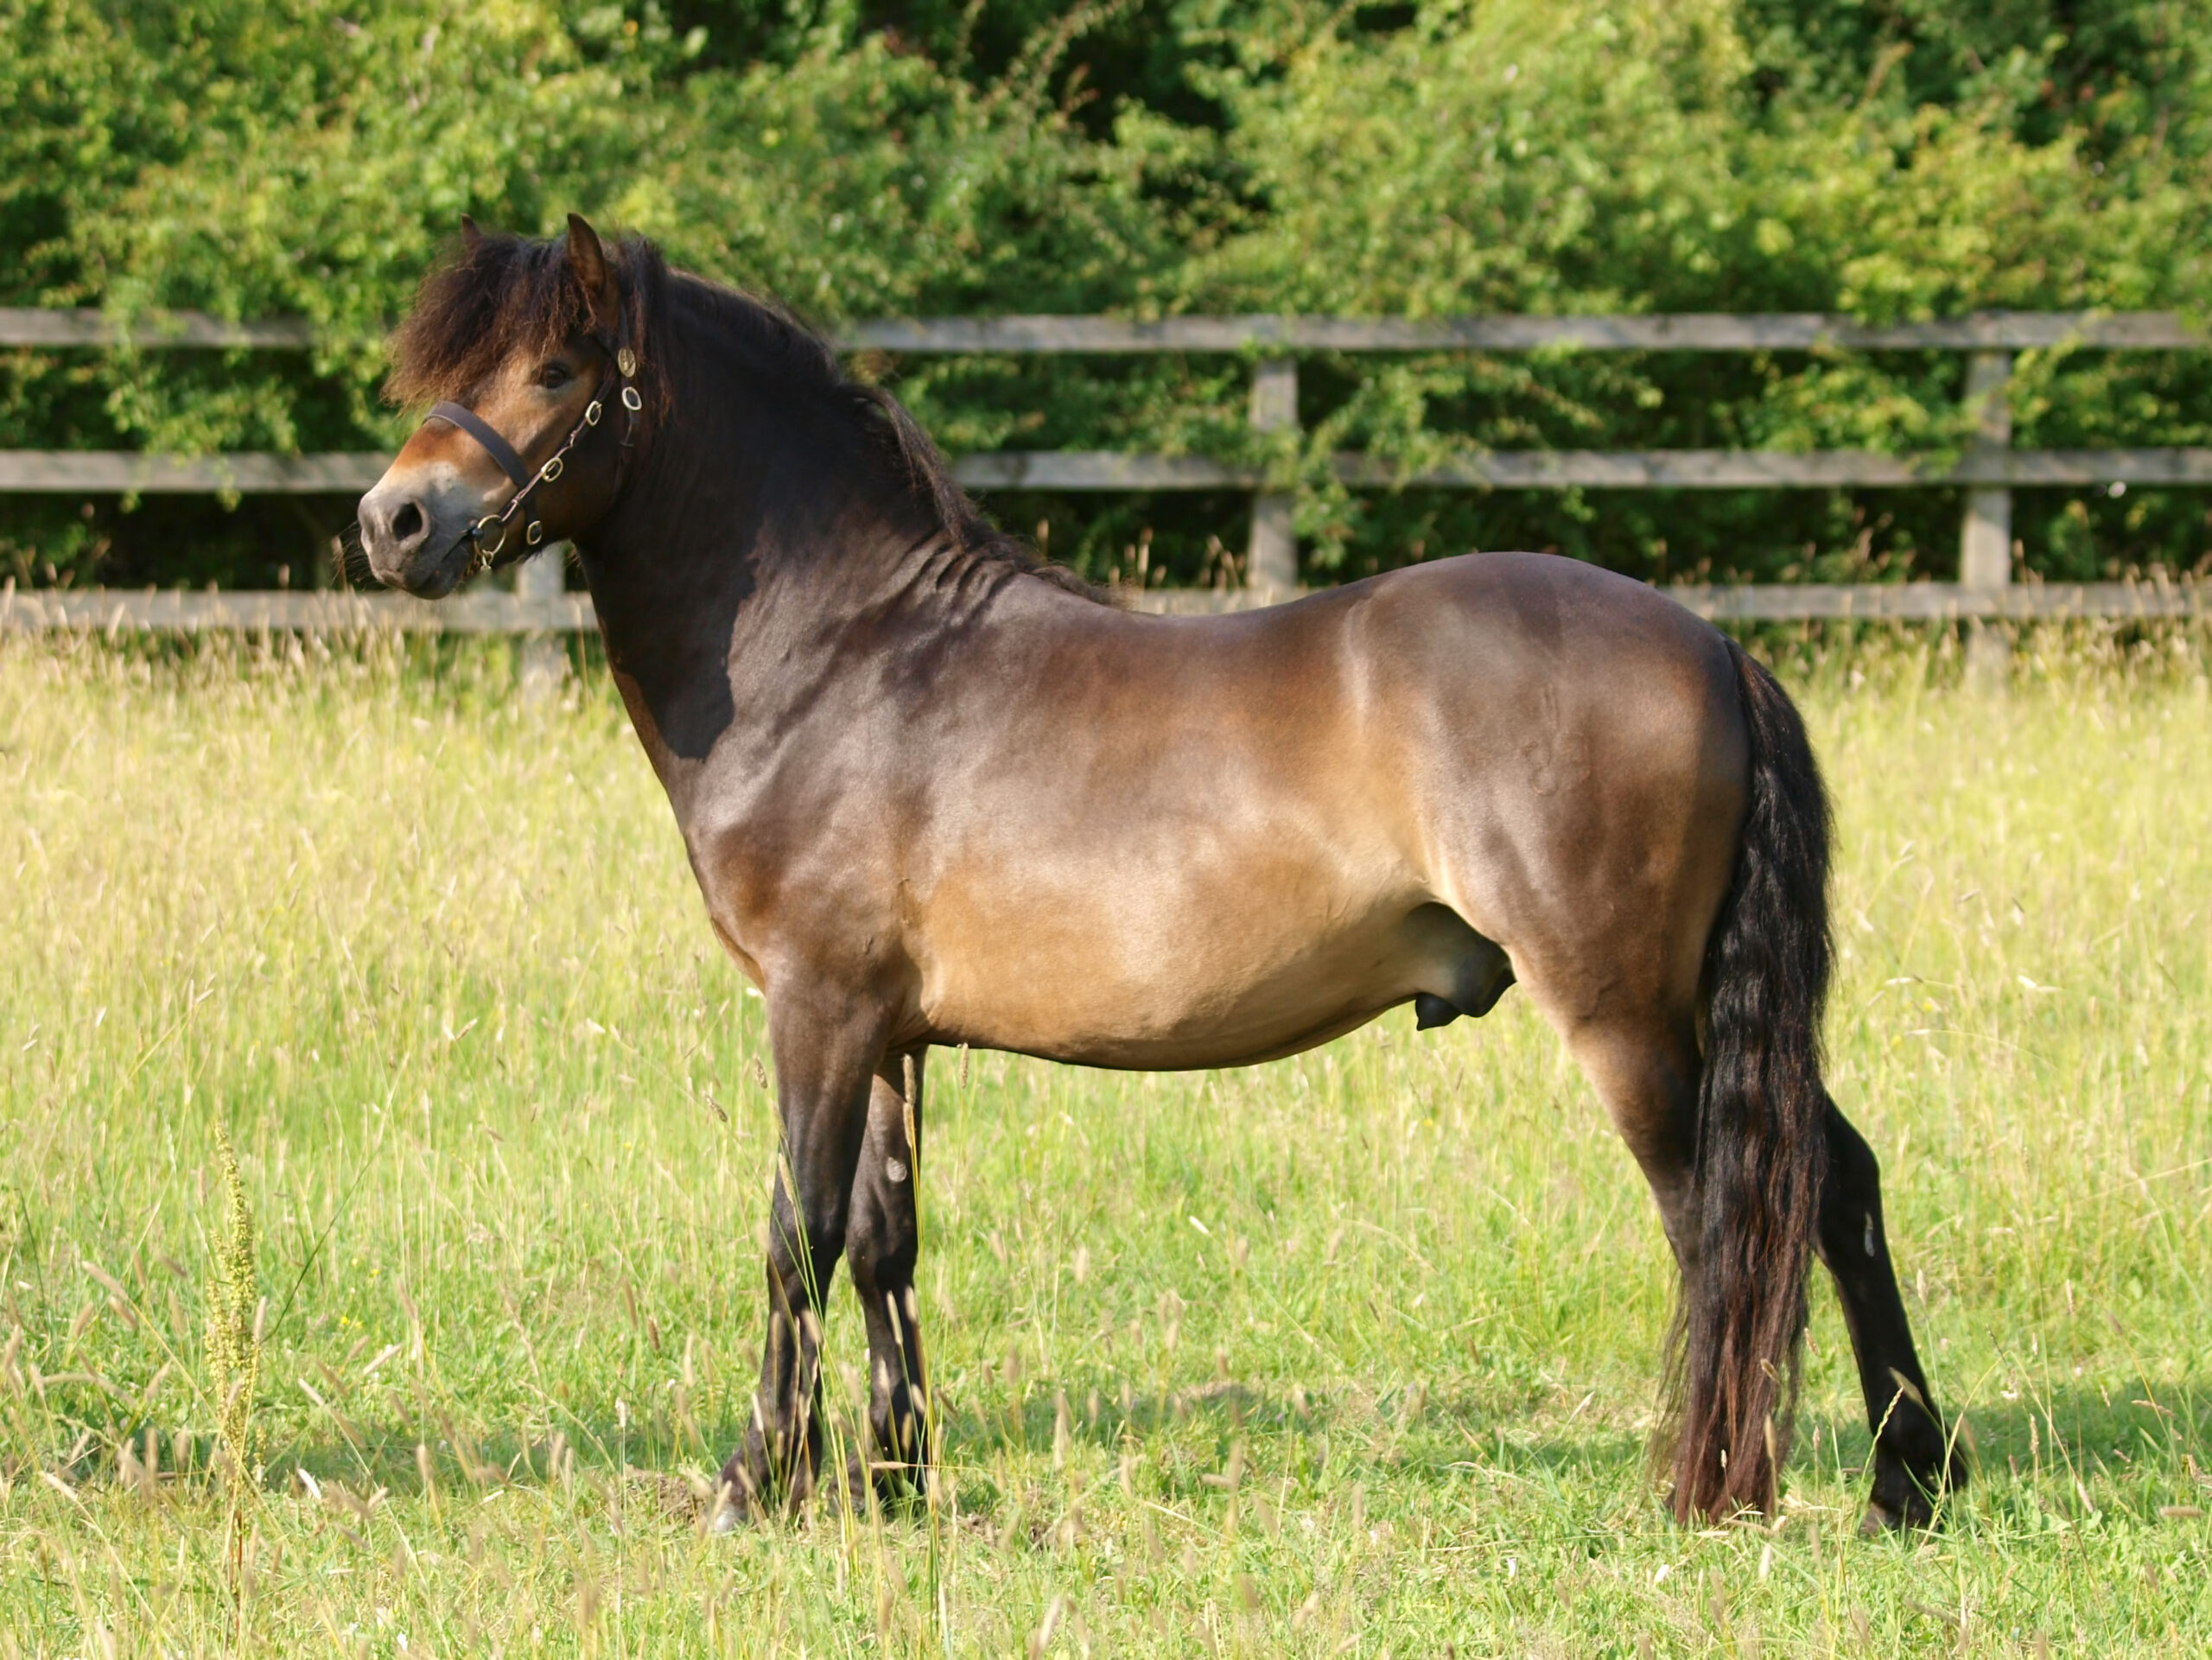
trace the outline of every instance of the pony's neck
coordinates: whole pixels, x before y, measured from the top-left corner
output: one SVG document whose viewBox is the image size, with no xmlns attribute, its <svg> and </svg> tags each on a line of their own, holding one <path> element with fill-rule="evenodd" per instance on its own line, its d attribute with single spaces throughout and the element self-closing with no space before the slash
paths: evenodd
<svg viewBox="0 0 2212 1660">
<path fill-rule="evenodd" d="M 683 816 L 687 784 L 717 745 L 756 742 L 790 726 L 792 712 L 828 695 L 863 630 L 887 646 L 909 626 L 925 626 L 979 599 L 970 565 L 889 472 L 896 465 L 854 415 L 795 408 L 759 374 L 702 353 L 687 358 L 669 410 L 646 440 L 616 507 L 579 549 L 618 685 L 653 764 Z"/>
</svg>

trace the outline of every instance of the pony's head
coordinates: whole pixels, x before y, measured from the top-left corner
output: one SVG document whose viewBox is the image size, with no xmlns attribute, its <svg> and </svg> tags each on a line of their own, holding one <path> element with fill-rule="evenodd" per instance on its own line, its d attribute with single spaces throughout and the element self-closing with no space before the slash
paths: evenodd
<svg viewBox="0 0 2212 1660">
<path fill-rule="evenodd" d="M 585 219 L 571 213 L 566 238 L 543 241 L 483 234 L 465 219 L 458 258 L 426 277 L 412 312 L 394 334 L 386 396 L 401 405 L 430 406 L 423 423 L 359 506 L 362 549 L 376 580 L 427 598 L 441 597 L 482 567 L 524 559 L 550 543 L 588 534 L 617 495 L 644 402 L 639 385 L 645 283 L 655 256 L 641 243 L 608 249 Z"/>
</svg>

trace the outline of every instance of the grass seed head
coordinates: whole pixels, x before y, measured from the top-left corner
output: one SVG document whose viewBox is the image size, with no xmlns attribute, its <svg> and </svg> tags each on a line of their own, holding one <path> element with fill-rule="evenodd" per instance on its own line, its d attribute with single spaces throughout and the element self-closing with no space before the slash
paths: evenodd
<svg viewBox="0 0 2212 1660">
<path fill-rule="evenodd" d="M 231 1481 L 241 1486 L 257 1485 L 262 1472 L 254 1460 L 254 1406 L 261 1368 L 264 1307 L 258 1293 L 254 1221 L 227 1129 L 219 1123 L 215 1129 L 215 1154 L 225 1200 L 225 1231 L 215 1245 L 214 1270 L 208 1289 L 207 1354 L 212 1396 L 219 1404 L 217 1434 Z"/>
</svg>

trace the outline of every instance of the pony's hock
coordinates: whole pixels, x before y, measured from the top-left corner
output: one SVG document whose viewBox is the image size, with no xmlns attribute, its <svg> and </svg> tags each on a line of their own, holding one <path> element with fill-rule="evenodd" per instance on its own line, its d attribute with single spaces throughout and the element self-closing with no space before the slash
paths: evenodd
<svg viewBox="0 0 2212 1660">
<path fill-rule="evenodd" d="M 380 577 L 422 595 L 448 591 L 487 517 L 518 518 L 514 471 L 539 480 L 524 521 L 576 545 L 617 687 L 679 823 L 716 937 L 765 997 L 783 1134 L 766 1251 L 766 1338 L 751 1428 L 722 1473 L 728 1521 L 798 1503 L 821 1480 L 820 1301 L 842 1257 L 866 1317 L 871 1385 L 859 1471 L 888 1491 L 925 1479 L 932 1426 L 914 1286 L 927 1050 L 968 1044 L 1096 1065 L 1160 1070 L 1247 1064 L 1306 1050 L 1410 1002 L 1423 1027 L 1484 1012 L 1516 981 L 1565 1040 L 1649 1180 L 1683 1280 L 1671 1503 L 1684 1519 L 1771 1506 L 1786 1447 L 1810 1257 L 1828 1262 L 1854 1343 L 1874 1442 L 1871 1523 L 1916 1525 L 1961 1474 L 1916 1354 L 1886 1250 L 1875 1160 L 1824 1090 L 1818 1045 L 1828 975 L 1828 808 L 1801 721 L 1773 677 L 1709 626 L 1642 585 L 1567 560 L 1518 554 L 1437 561 L 1267 609 L 1181 618 L 1126 613 L 984 523 L 927 438 L 887 393 L 846 379 L 829 347 L 768 305 L 668 269 L 642 240 L 610 249 L 576 219 L 560 242 L 469 236 L 394 338 L 396 395 L 467 411 L 419 428 L 362 506 L 362 548 Z M 613 377 L 637 395 L 632 444 L 575 436 Z"/>
</svg>

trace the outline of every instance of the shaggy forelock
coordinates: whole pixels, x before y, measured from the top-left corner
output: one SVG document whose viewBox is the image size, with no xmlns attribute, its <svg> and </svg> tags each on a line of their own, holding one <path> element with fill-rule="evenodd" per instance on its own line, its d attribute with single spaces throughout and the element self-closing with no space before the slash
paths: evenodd
<svg viewBox="0 0 2212 1660">
<path fill-rule="evenodd" d="M 487 234 L 424 277 L 413 309 L 388 342 L 391 366 L 384 390 L 388 399 L 404 408 L 464 393 L 481 384 L 513 355 L 547 356 L 588 323 L 586 296 L 570 270 L 563 243 Z M 611 248 L 619 266 L 627 262 Z"/>
</svg>

